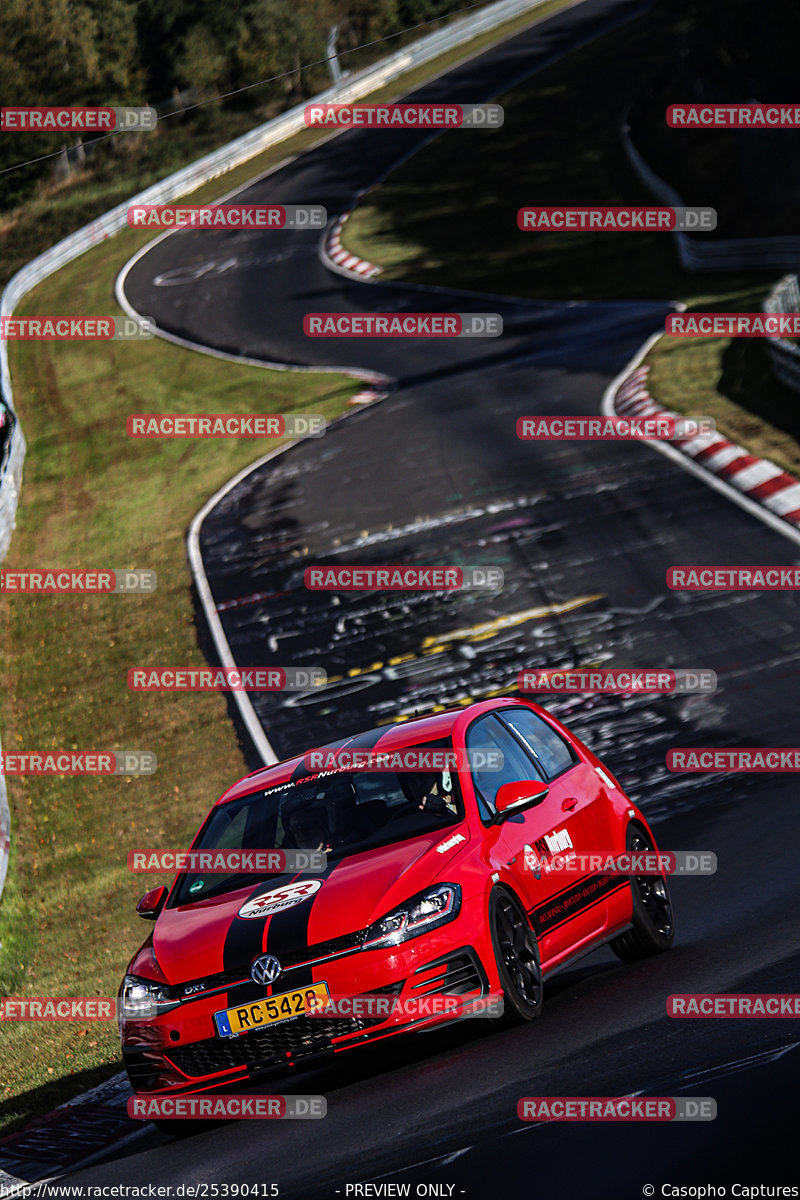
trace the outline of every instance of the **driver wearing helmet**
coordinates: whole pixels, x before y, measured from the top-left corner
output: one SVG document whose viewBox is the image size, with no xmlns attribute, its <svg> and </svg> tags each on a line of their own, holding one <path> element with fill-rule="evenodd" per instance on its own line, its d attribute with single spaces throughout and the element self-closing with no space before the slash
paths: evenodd
<svg viewBox="0 0 800 1200">
<path fill-rule="evenodd" d="M 425 783 L 418 807 L 422 810 L 442 818 L 456 814 L 457 807 L 454 795 L 451 775 L 448 770 L 431 776 Z"/>
<path fill-rule="evenodd" d="M 332 848 L 332 840 L 328 824 L 327 815 L 324 806 L 301 800 L 285 803 L 281 816 L 284 827 L 298 849 L 330 852 Z"/>
</svg>

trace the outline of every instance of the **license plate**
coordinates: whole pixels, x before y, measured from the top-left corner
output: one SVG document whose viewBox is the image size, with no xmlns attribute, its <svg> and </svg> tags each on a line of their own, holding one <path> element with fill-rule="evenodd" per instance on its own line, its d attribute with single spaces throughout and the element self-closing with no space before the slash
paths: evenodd
<svg viewBox="0 0 800 1200">
<path fill-rule="evenodd" d="M 330 996 L 326 983 L 321 982 L 304 988 L 279 994 L 253 1003 L 232 1008 L 215 1013 L 214 1018 L 219 1036 L 224 1037 L 236 1036 L 266 1025 L 293 1019 L 304 1014 L 308 1010 L 309 1002 L 313 998 L 318 1003 L 326 1001 Z"/>
</svg>

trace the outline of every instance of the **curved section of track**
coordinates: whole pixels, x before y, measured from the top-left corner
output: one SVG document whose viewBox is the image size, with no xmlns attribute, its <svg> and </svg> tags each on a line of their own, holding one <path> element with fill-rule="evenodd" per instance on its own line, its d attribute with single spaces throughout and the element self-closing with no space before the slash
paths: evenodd
<svg viewBox="0 0 800 1200">
<path fill-rule="evenodd" d="M 332 1196 L 348 1182 L 368 1180 L 452 1183 L 455 1195 L 476 1195 L 477 1180 L 499 1182 L 501 1195 L 526 1187 L 534 1163 L 537 1184 L 567 1197 L 640 1195 L 642 1184 L 736 1178 L 723 1163 L 719 1133 L 740 1136 L 735 1110 L 751 1086 L 764 1098 L 764 1128 L 751 1113 L 749 1131 L 776 1145 L 768 1126 L 778 1113 L 764 1089 L 781 1089 L 796 1057 L 790 1022 L 669 1022 L 664 1000 L 671 991 L 794 991 L 798 891 L 793 852 L 800 825 L 791 778 L 672 776 L 664 768 L 665 750 L 673 745 L 790 744 L 795 737 L 800 649 L 794 599 L 788 594 L 683 594 L 666 591 L 667 566 L 695 562 L 791 562 L 792 544 L 669 460 L 640 444 L 520 443 L 515 418 L 528 413 L 597 414 L 604 387 L 663 320 L 667 304 L 542 305 L 426 291 L 352 282 L 323 269 L 313 235 L 181 233 L 159 241 L 132 265 L 124 281 L 129 302 L 173 336 L 265 362 L 366 369 L 395 379 L 392 397 L 244 474 L 206 514 L 198 542 L 214 604 L 234 661 L 249 666 L 291 663 L 323 666 L 335 682 L 315 695 L 253 697 L 254 710 L 280 756 L 404 713 L 512 690 L 519 669 L 590 662 L 713 668 L 720 679 L 716 695 L 675 698 L 575 698 L 550 704 L 613 768 L 658 828 L 664 847 L 714 849 L 721 868 L 714 878 L 674 881 L 680 944 L 669 956 L 635 967 L 620 967 L 605 950 L 547 986 L 545 1019 L 533 1027 L 487 1038 L 465 1026 L 412 1047 L 388 1049 L 291 1085 L 328 1093 L 329 1117 L 312 1130 L 290 1122 L 264 1130 L 230 1126 L 184 1144 L 161 1144 L 156 1134 L 133 1157 L 80 1173 L 75 1182 L 143 1177 L 161 1182 L 279 1180 L 282 1196 Z M 608 1127 L 519 1128 L 515 1100 L 526 1094 L 610 1095 L 641 1090 L 718 1096 L 717 1125 L 648 1130 L 631 1152 Z M 357 133 L 338 136 L 244 190 L 247 201 L 324 203 L 332 216 L 414 144 L 415 134 Z M 612 0 L 588 0 L 431 83 L 414 98 L 482 100 L 634 9 Z M 438 561 L 503 567 L 507 585 L 499 594 L 329 596 L 304 590 L 305 565 Z M 301 334 L 306 311 L 418 310 L 498 310 L 508 331 L 498 342 L 310 341 Z M 763 1179 L 777 1183 L 778 1149 Z"/>
</svg>

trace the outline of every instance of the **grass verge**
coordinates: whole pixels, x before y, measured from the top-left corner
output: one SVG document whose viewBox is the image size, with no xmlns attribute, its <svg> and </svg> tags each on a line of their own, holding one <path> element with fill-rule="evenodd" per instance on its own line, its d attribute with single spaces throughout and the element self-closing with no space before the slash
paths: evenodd
<svg viewBox="0 0 800 1200">
<path fill-rule="evenodd" d="M 151 749 L 158 755 L 158 773 L 143 778 L 8 778 L 13 825 L 9 880 L 0 909 L 0 993 L 8 995 L 114 995 L 124 963 L 148 931 L 132 909 L 139 895 L 159 879 L 129 875 L 125 853 L 136 845 L 186 845 L 215 796 L 247 770 L 222 696 L 130 694 L 125 680 L 128 667 L 138 665 L 203 665 L 196 634 L 184 540 L 188 523 L 205 498 L 265 449 L 247 441 L 128 440 L 125 415 L 135 411 L 315 411 L 331 418 L 342 412 L 358 384 L 339 375 L 269 371 L 223 361 L 157 340 L 105 345 L 101 354 L 93 344 L 17 343 L 11 358 L 16 397 L 29 446 L 18 526 L 6 566 L 153 567 L 159 587 L 153 596 L 4 597 L 0 633 L 6 654 L 2 672 L 4 749 Z M 47 1088 L 48 1105 L 71 1094 L 70 1075 L 119 1061 L 115 1024 L 84 1026 L 48 1023 L 4 1025 L 2 1087 L 0 1114 L 14 1122 L 37 1111 L 36 1089 L 62 1075 L 63 1088 Z M 125 234 L 70 265 L 36 290 L 24 307 L 29 312 L 117 313 L 110 301 L 111 279 L 130 251 Z"/>
<path fill-rule="evenodd" d="M 755 455 L 771 460 L 787 472 L 800 477 L 800 412 L 797 395 L 772 374 L 763 343 L 757 339 L 672 339 L 664 336 L 653 348 L 646 361 L 650 364 L 649 386 L 654 397 L 668 408 L 693 416 L 704 415 L 713 418 L 719 431 Z M 736 311 L 756 311 L 761 294 L 757 294 L 752 308 L 743 303 Z"/>
<path fill-rule="evenodd" d="M 10 351 L 14 395 L 28 444 L 22 504 L 7 566 L 148 567 L 159 573 L 156 594 L 138 597 L 5 597 L 0 613 L 2 731 L 4 749 L 153 749 L 160 759 L 157 775 L 138 779 L 36 778 L 8 780 L 13 825 L 10 870 L 0 909 L 0 995 L 114 995 L 126 961 L 148 932 L 133 910 L 138 895 L 163 878 L 129 875 L 126 851 L 137 845 L 181 846 L 193 834 L 213 799 L 246 769 L 222 696 L 130 694 L 126 685 L 127 668 L 136 664 L 201 665 L 183 543 L 188 523 L 205 498 L 261 452 L 249 442 L 128 441 L 124 417 L 133 411 L 314 411 L 331 418 L 345 410 L 356 385 L 338 375 L 286 373 L 241 366 L 156 341 L 104 344 L 102 354 L 90 344 L 13 343 Z M 121 1069 L 114 1024 L 5 1024 L 0 1085 L 0 1124 L 9 1131 Z M 35 200 L 2 229 L 6 246 L 2 283 L 27 260 L 159 177 L 133 165 L 108 180 L 86 179 Z M 121 265 L 149 239 L 141 232 L 125 231 L 65 267 L 28 296 L 18 313 L 116 314 L 112 282 Z M 373 102 L 396 97 L 569 2 L 554 0 L 372 94 Z M 191 194 L 195 204 L 216 199 L 324 139 L 309 129 Z M 194 142 L 169 167 L 174 170 L 199 152 Z"/>
</svg>

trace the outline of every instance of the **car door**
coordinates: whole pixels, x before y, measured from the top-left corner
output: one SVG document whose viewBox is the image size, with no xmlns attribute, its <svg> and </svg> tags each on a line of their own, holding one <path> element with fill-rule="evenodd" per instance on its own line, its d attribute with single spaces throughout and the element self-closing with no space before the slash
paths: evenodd
<svg viewBox="0 0 800 1200">
<path fill-rule="evenodd" d="M 533 873 L 530 869 L 530 857 L 537 841 L 545 834 L 560 827 L 566 819 L 561 812 L 557 798 L 549 793 L 540 803 L 509 815 L 500 824 L 493 824 L 496 794 L 503 784 L 530 779 L 541 781 L 545 778 L 533 756 L 517 735 L 499 720 L 496 713 L 489 713 L 477 719 L 467 731 L 465 742 L 472 761 L 470 776 L 481 820 L 486 827 L 485 843 L 488 868 L 496 879 L 509 885 L 519 896 L 531 916 L 536 908 L 554 898 L 561 881 L 546 872 Z M 475 765 L 482 755 L 489 760 L 500 752 L 502 767 L 497 769 Z M 543 962 L 548 957 L 547 946 L 542 946 Z"/>
<path fill-rule="evenodd" d="M 582 893 L 587 883 L 579 875 L 550 872 L 547 862 L 555 851 L 566 858 L 573 849 L 588 852 L 597 842 L 593 840 L 595 817 L 581 763 L 568 744 L 547 726 L 543 732 L 530 726 L 527 739 L 515 726 L 525 727 L 525 714 L 531 710 L 507 708 L 480 718 L 467 731 L 467 749 L 493 749 L 503 754 L 502 770 L 472 769 L 472 780 L 482 819 L 487 826 L 487 845 L 492 868 L 500 881 L 506 881 L 522 899 L 538 935 L 543 964 L 558 956 L 605 925 L 607 909 L 601 898 Z M 527 779 L 544 780 L 551 788 L 543 801 L 508 817 L 498 826 L 491 825 L 496 793 L 504 783 Z M 548 733 L 552 733 L 557 742 L 548 747 Z M 509 720 L 506 714 L 514 714 L 519 719 Z"/>
<path fill-rule="evenodd" d="M 543 832 L 538 844 L 539 850 L 563 856 L 575 853 L 576 873 L 559 874 L 559 886 L 551 892 L 546 905 L 535 908 L 537 932 L 557 954 L 607 928 L 609 916 L 609 896 L 618 888 L 626 886 L 624 878 L 606 875 L 581 862 L 581 855 L 601 854 L 603 858 L 613 849 L 609 841 L 608 806 L 601 779 L 593 766 L 583 761 L 559 732 L 530 708 L 508 706 L 498 711 L 499 720 L 520 738 L 535 760 L 550 787 L 548 818 L 561 816 L 562 822 L 556 829 Z"/>
</svg>

